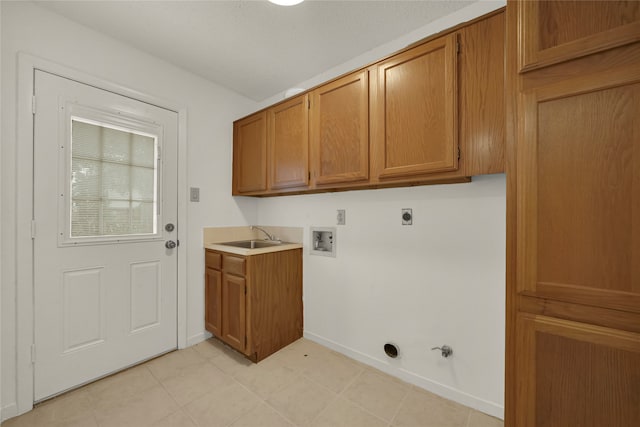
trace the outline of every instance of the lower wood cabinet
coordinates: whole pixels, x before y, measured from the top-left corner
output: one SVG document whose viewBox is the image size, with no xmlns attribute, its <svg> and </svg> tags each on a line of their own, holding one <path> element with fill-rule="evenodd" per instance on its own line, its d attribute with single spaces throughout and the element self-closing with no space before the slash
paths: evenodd
<svg viewBox="0 0 640 427">
<path fill-rule="evenodd" d="M 244 256 L 209 250 L 205 250 L 205 327 L 209 332 L 253 361 L 257 362 L 302 337 L 303 328 L 302 305 L 302 248 L 283 251 Z"/>
</svg>

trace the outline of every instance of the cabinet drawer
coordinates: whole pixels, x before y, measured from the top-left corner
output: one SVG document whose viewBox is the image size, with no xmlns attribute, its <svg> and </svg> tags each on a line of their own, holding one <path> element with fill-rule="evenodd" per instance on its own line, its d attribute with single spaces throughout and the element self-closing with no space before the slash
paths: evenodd
<svg viewBox="0 0 640 427">
<path fill-rule="evenodd" d="M 219 270 L 221 269 L 221 254 L 207 250 L 206 252 L 205 250 L 205 264 L 207 268 L 211 268 Z"/>
<path fill-rule="evenodd" d="M 243 276 L 245 275 L 245 260 L 243 257 L 239 257 L 228 255 L 223 255 L 223 270 L 227 273 Z"/>
</svg>

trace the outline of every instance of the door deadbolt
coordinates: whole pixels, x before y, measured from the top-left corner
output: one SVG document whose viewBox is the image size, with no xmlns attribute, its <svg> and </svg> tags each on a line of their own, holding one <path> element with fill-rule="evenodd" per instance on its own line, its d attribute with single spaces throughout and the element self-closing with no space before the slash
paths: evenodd
<svg viewBox="0 0 640 427">
<path fill-rule="evenodd" d="M 170 223 L 169 223 L 165 225 L 165 230 L 168 232 L 172 232 L 175 228 L 174 224 Z"/>
</svg>

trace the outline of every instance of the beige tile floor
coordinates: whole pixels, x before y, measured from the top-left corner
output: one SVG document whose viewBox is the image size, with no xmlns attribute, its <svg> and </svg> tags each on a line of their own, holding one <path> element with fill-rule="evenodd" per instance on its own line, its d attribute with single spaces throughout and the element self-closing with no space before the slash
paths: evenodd
<svg viewBox="0 0 640 427">
<path fill-rule="evenodd" d="M 138 366 L 88 385 L 38 405 L 33 411 L 3 423 L 1 427 L 122 427 L 126 426 L 185 427 L 243 427 L 300 426 L 323 427 L 334 426 L 361 427 L 502 427 L 502 421 L 439 397 L 359 363 L 308 340 L 301 339 L 258 364 L 253 364 L 215 340 L 206 341 L 187 349 L 173 352 Z"/>
</svg>

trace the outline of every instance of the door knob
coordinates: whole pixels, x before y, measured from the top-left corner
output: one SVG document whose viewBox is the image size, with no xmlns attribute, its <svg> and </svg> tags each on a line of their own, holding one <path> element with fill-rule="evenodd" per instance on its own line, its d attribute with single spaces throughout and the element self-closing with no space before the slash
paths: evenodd
<svg viewBox="0 0 640 427">
<path fill-rule="evenodd" d="M 169 240 L 167 242 L 166 240 L 165 247 L 168 249 L 172 249 L 176 248 L 177 244 L 175 241 Z"/>
</svg>

